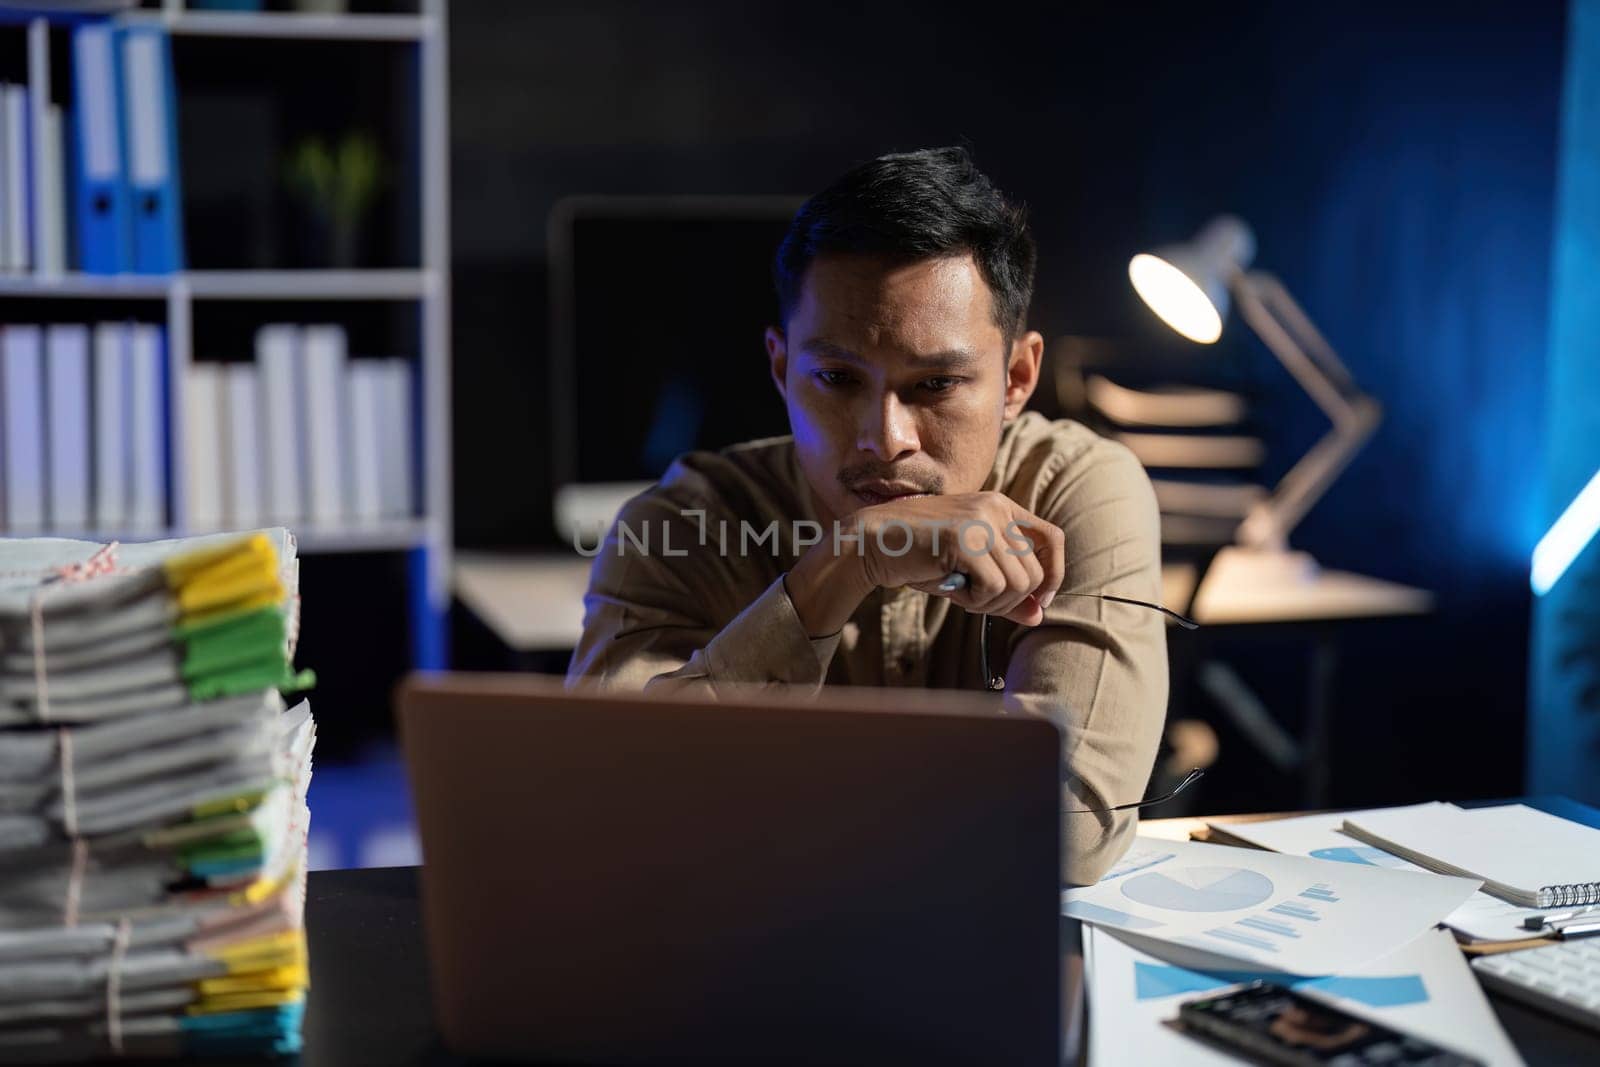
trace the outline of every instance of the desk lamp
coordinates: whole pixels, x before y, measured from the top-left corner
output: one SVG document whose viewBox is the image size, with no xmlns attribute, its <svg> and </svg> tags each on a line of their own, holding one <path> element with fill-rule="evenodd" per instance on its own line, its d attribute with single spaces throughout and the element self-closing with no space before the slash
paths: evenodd
<svg viewBox="0 0 1600 1067">
<path fill-rule="evenodd" d="M 1140 297 L 1166 324 L 1193 342 L 1213 344 L 1221 335 L 1231 296 L 1243 318 L 1333 423 L 1331 428 L 1284 476 L 1270 494 L 1251 508 L 1236 531 L 1237 546 L 1225 549 L 1230 569 L 1246 566 L 1262 578 L 1310 576 L 1315 567 L 1307 554 L 1287 552 L 1288 533 L 1331 485 L 1381 421 L 1381 405 L 1360 391 L 1325 339 L 1279 281 L 1268 273 L 1248 270 L 1256 247 L 1249 225 L 1234 216 L 1221 216 L 1208 223 L 1192 241 L 1134 255 L 1128 266 L 1130 280 Z"/>
</svg>

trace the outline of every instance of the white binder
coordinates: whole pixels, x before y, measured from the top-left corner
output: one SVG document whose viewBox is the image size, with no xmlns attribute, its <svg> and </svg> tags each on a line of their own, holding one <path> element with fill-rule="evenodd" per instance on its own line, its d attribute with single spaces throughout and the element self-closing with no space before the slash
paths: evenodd
<svg viewBox="0 0 1600 1067">
<path fill-rule="evenodd" d="M 29 325 L 0 327 L 0 392 L 3 396 L 5 518 L 9 535 L 40 534 L 45 524 L 45 481 L 43 368 L 41 327 Z"/>
<path fill-rule="evenodd" d="M 226 493 L 224 510 L 227 525 L 234 529 L 247 529 L 261 525 L 263 517 L 263 443 L 259 414 L 261 409 L 258 369 L 254 364 L 232 363 L 224 368 L 226 397 L 227 461 L 225 476 Z"/>
<path fill-rule="evenodd" d="M 345 330 L 335 324 L 303 327 L 301 341 L 301 401 L 305 416 L 304 454 L 307 461 L 306 475 L 308 482 L 307 516 L 314 524 L 336 526 L 346 518 L 347 510 L 345 495 L 348 455 L 344 439 L 345 408 L 344 393 L 347 356 Z"/>
<path fill-rule="evenodd" d="M 144 323 L 130 325 L 131 465 L 130 502 L 128 520 L 129 529 L 137 535 L 160 531 L 166 517 L 164 387 L 163 332 L 161 327 Z"/>
<path fill-rule="evenodd" d="M 259 379 L 261 435 L 264 441 L 264 506 L 266 520 L 277 523 L 296 523 L 304 514 L 304 495 L 302 487 L 301 432 L 299 425 L 303 417 L 297 384 L 299 331 L 294 325 L 273 324 L 260 327 L 254 340 Z"/>
<path fill-rule="evenodd" d="M 90 519 L 90 329 L 84 324 L 59 324 L 48 327 L 45 338 L 48 416 L 49 468 L 48 516 L 51 530 L 76 535 L 88 531 Z"/>
<path fill-rule="evenodd" d="M 348 366 L 348 391 L 349 407 L 348 436 L 351 482 L 349 489 L 350 517 L 357 522 L 374 522 L 382 515 L 381 487 L 382 477 L 381 461 L 384 383 L 385 368 L 372 360 L 354 360 Z"/>
<path fill-rule="evenodd" d="M 0 88 L 0 103 L 4 109 L 5 150 L 4 155 L 4 260 L 8 269 L 20 272 L 28 270 L 30 263 L 28 205 L 29 167 L 28 139 L 29 117 L 28 91 L 20 86 L 7 85 Z"/>
<path fill-rule="evenodd" d="M 413 424 L 410 362 L 400 357 L 382 360 L 381 384 L 383 416 L 380 425 L 382 435 L 380 448 L 382 512 L 386 517 L 409 518 L 416 513 L 413 464 L 414 442 L 421 442 L 421 432 Z"/>
<path fill-rule="evenodd" d="M 131 456 L 128 326 L 124 323 L 106 322 L 95 326 L 93 339 L 94 353 L 93 406 L 94 426 L 93 509 L 95 525 L 103 535 L 115 536 L 127 526 Z"/>
<path fill-rule="evenodd" d="M 223 389 L 222 367 L 217 363 L 197 363 L 188 368 L 184 394 L 186 419 L 184 443 L 188 514 L 187 533 L 203 533 L 217 531 L 223 527 L 223 478 L 224 436 L 222 427 Z"/>
</svg>

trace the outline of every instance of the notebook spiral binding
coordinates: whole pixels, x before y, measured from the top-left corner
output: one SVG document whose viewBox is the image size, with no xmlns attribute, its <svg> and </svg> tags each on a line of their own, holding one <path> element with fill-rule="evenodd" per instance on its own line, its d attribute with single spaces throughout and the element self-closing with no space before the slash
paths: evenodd
<svg viewBox="0 0 1600 1067">
<path fill-rule="evenodd" d="M 1540 888 L 1537 895 L 1537 907 L 1544 908 L 1576 906 L 1600 903 L 1600 881 L 1546 886 Z"/>
</svg>

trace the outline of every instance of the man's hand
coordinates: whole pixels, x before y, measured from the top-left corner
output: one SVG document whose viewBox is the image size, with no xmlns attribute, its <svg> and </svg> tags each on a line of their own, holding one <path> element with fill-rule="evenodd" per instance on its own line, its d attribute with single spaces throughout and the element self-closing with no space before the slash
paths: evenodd
<svg viewBox="0 0 1600 1067">
<path fill-rule="evenodd" d="M 786 577 L 786 587 L 804 626 L 814 637 L 838 631 L 871 589 L 905 586 L 949 598 L 969 611 L 1000 616 L 1022 625 L 1037 626 L 1064 578 L 1064 537 L 1060 529 L 997 492 L 911 497 L 867 507 L 840 521 L 840 541 L 837 554 L 830 529 Z M 950 593 L 938 587 L 953 571 L 967 575 L 966 587 Z"/>
<path fill-rule="evenodd" d="M 1059 528 L 1025 510 L 1000 492 L 984 492 L 960 495 L 912 497 L 858 510 L 845 525 L 860 523 L 863 534 L 860 547 L 864 571 L 872 586 L 891 588 L 903 585 L 950 598 L 971 612 L 1000 616 L 1022 625 L 1037 626 L 1064 577 L 1064 536 Z M 937 586 L 953 571 L 967 575 L 967 587 L 947 594 Z"/>
</svg>

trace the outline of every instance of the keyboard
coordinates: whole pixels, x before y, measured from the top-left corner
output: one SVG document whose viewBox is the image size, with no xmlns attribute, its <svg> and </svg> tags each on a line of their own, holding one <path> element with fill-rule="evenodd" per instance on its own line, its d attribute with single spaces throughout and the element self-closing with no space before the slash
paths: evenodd
<svg viewBox="0 0 1600 1067">
<path fill-rule="evenodd" d="M 1485 986 L 1587 1027 L 1600 1030 L 1600 937 L 1590 937 L 1561 941 L 1537 948 L 1478 957 L 1471 962 Z"/>
</svg>

